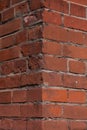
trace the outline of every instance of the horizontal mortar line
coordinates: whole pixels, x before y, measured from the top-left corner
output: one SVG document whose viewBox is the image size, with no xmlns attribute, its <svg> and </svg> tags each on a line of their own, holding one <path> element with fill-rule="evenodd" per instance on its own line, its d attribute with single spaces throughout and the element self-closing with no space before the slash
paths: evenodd
<svg viewBox="0 0 87 130">
<path fill-rule="evenodd" d="M 75 32 L 80 32 L 86 34 L 87 34 L 87 31 L 83 31 L 81 28 L 81 30 L 79 29 L 75 29 L 77 28 L 63 26 L 51 23 L 47 22 L 43 22 L 45 25 L 43 26 L 47 26 L 46 25 L 46 24 L 56 26 L 58 28 L 59 27 L 63 29 L 67 29 Z M 87 20 L 86 19 L 86 21 L 87 21 Z"/>
<path fill-rule="evenodd" d="M 52 9 L 50 9 L 46 7 L 44 8 L 47 12 L 48 11 L 59 14 L 62 16 L 71 16 L 75 18 L 83 20 L 87 20 L 87 18 L 86 17 L 82 17 L 73 15 L 68 12 L 69 13 L 63 13 L 63 12 Z M 87 7 L 86 5 L 85 9 Z"/>
<path fill-rule="evenodd" d="M 0 75 L 0 78 L 13 77 L 17 75 L 23 74 L 22 75 L 24 74 L 25 75 L 36 73 L 35 74 L 42 72 L 41 73 L 43 72 L 52 73 L 60 74 L 61 76 L 65 74 L 67 75 L 68 74 L 70 76 L 76 76 L 83 77 L 87 76 L 86 74 L 82 74 L 72 73 L 65 71 L 66 72 L 62 71 L 58 71 L 52 70 L 48 69 L 50 70 L 43 68 L 42 68 L 35 70 L 31 71 L 27 70 L 29 71 L 26 71 L 18 73 L 13 73 L 6 75 Z"/>
<path fill-rule="evenodd" d="M 1 93 L 3 91 L 7 91 L 5 90 L 10 91 L 15 90 L 13 91 L 20 89 L 21 90 L 25 89 L 26 90 L 32 89 L 31 88 L 32 85 L 32 88 L 38 88 L 36 87 L 40 88 L 42 84 L 38 85 L 39 84 L 34 84 L 33 86 L 32 84 L 30 85 L 24 85 L 20 87 L 21 86 L 19 86 L 12 88 L 6 89 L 8 88 L 1 88 L 3 89 L 0 88 Z"/>
<path fill-rule="evenodd" d="M 47 89 L 51 88 L 55 88 L 54 89 L 58 88 L 59 89 L 60 87 L 60 90 L 67 90 L 80 91 L 84 92 L 87 91 L 87 89 L 83 88 L 75 88 L 67 86 L 61 85 L 62 86 L 57 85 L 59 86 L 53 86 L 49 85 L 51 86 L 46 86 L 44 83 L 42 88 L 47 88 L 45 89 L 49 88 Z"/>
<path fill-rule="evenodd" d="M 13 62 L 20 60 L 29 58 L 29 56 L 25 56 L 27 57 L 20 57 L 13 59 L 8 60 L 0 62 L 0 65 L 4 63 L 11 62 L 15 61 Z"/>
<path fill-rule="evenodd" d="M 82 122 L 80 121 L 85 122 L 87 123 L 87 120 L 81 120 L 69 118 L 59 117 L 42 117 L 41 121 L 69 121 L 67 120 L 72 121 Z M 28 121 L 32 120 L 33 122 L 33 118 L 27 118 L 28 119 L 30 120 Z M 38 120 L 37 116 L 35 119 L 34 117 L 34 119 Z"/>
<path fill-rule="evenodd" d="M 82 88 L 69 88 L 62 85 L 63 86 L 50 86 L 52 85 L 48 86 L 44 85 L 40 88 L 45 89 L 51 89 L 56 90 L 54 89 L 61 90 L 65 90 L 72 91 L 70 90 L 75 91 L 81 92 L 79 91 L 85 92 L 86 89 Z"/>
<path fill-rule="evenodd" d="M 2 36 L 0 36 L 0 38 L 2 38 L 9 35 L 9 36 L 16 33 L 20 30 L 24 30 L 23 29 L 24 28 L 19 29 L 15 31 L 11 32 L 7 34 L 5 34 Z"/>
<path fill-rule="evenodd" d="M 17 121 L 17 120 L 28 121 L 33 121 L 37 120 L 37 121 L 41 120 L 42 121 L 54 121 L 52 120 L 57 121 L 69 121 L 67 120 L 71 121 L 75 121 L 80 122 L 82 121 L 83 122 L 87 122 L 87 120 L 83 120 L 79 119 L 81 120 L 75 119 L 70 119 L 72 118 L 68 119 L 70 118 L 57 117 L 6 117 L 6 119 L 11 119 Z M 0 117 L 0 120 L 2 120 L 2 117 Z"/>
<path fill-rule="evenodd" d="M 24 72 L 20 73 L 22 72 L 18 73 L 9 75 L 0 75 L 0 78 L 6 78 L 7 76 L 7 78 L 11 77 L 18 76 L 21 74 L 22 75 L 27 75 L 31 74 L 29 75 L 36 73 L 34 74 L 38 74 L 38 72 L 40 72 L 39 73 L 43 71 L 41 70 L 37 71 L 32 71 L 34 72 L 30 71 L 28 72 Z"/>
<path fill-rule="evenodd" d="M 76 103 L 62 102 L 57 102 L 47 101 L 43 101 L 43 99 L 40 101 L 35 101 L 37 102 L 32 101 L 32 102 L 27 101 L 23 102 L 18 102 L 4 103 L 0 104 L 0 106 L 16 106 L 14 105 L 20 106 L 20 107 L 24 105 L 24 106 L 27 105 L 43 105 L 41 106 L 48 105 L 57 105 L 62 107 L 63 108 L 65 106 L 78 107 L 76 106 L 83 107 L 87 107 L 87 102 L 86 104 Z M 43 109 L 43 108 L 42 107 L 42 109 Z"/>
<path fill-rule="evenodd" d="M 44 8 L 44 9 L 51 12 L 57 13 L 62 15 L 71 16 L 72 16 L 79 19 L 87 19 L 86 17 L 82 17 L 73 15 L 69 13 L 69 11 L 68 9 L 68 13 L 64 13 L 64 12 L 53 9 L 51 7 L 51 10 L 49 6 L 49 8 L 47 7 Z M 76 3 L 78 4 L 75 3 L 77 5 L 79 5 L 85 8 L 87 7 L 86 5 L 80 4 Z M 69 6 L 73 3 L 75 2 L 70 1 L 66 2 L 69 3 Z"/>
<path fill-rule="evenodd" d="M 6 89 L 0 89 L 0 92 L 8 92 L 21 91 L 19 90 L 23 91 L 21 90 L 30 91 L 32 89 L 36 89 L 36 88 L 44 90 L 42 89 L 51 89 L 56 90 L 54 89 L 61 90 L 74 91 L 78 91 L 78 92 L 82 91 L 83 92 L 87 91 L 87 89 L 81 88 L 73 88 L 69 87 L 71 88 L 67 87 L 63 86 L 64 85 L 60 86 L 53 86 L 49 85 L 51 86 L 46 86 L 45 84 L 41 84 L 39 85 L 33 85 L 32 88 L 30 84 L 30 86 L 26 85 L 22 87 L 17 88 L 19 87 L 15 88 L 7 88 L 9 89 L 5 88 Z"/>
<path fill-rule="evenodd" d="M 85 103 L 81 104 L 83 103 L 73 103 L 65 102 L 61 102 L 57 101 L 59 102 L 53 101 L 44 101 L 43 99 L 40 101 L 30 101 L 20 102 L 16 102 L 4 103 L 0 103 L 0 106 L 12 106 L 19 105 L 17 106 L 28 105 L 43 105 L 41 106 L 48 105 L 57 105 L 62 107 L 66 106 L 70 106 L 74 107 L 78 106 L 83 107 L 87 107 L 87 103 L 83 104 Z"/>
<path fill-rule="evenodd" d="M 64 74 L 68 75 L 66 74 L 73 76 L 85 77 L 87 75 L 74 73 L 67 72 L 65 71 L 66 72 L 62 71 L 58 71 L 45 69 L 41 69 L 42 72 L 48 72 L 48 73 L 52 72 L 58 74 L 62 74 L 60 75 Z"/>
<path fill-rule="evenodd" d="M 35 86 L 37 85 L 34 86 L 34 84 L 32 87 L 28 86 L 30 87 L 27 86 L 16 88 L 3 89 L 0 89 L 0 93 L 5 92 L 9 92 L 20 91 L 24 91 L 22 90 L 27 91 L 28 91 L 32 89 L 39 88 L 43 88 L 39 85 Z"/>
<path fill-rule="evenodd" d="M 13 32 L 9 34 L 3 35 L 5 36 L 0 37 L 0 40 L 6 38 L 11 37 L 9 36 L 13 36 L 22 31 L 26 29 L 22 28 L 21 29 L 16 31 L 17 32 Z"/>
<path fill-rule="evenodd" d="M 67 45 L 65 44 L 70 45 L 77 46 L 85 48 L 86 46 L 87 48 L 87 45 L 79 43 L 77 43 L 69 41 L 65 42 L 67 41 L 57 40 L 56 40 L 45 38 L 43 38 L 43 42 L 47 42 L 45 41 L 51 42 L 58 43 L 56 44 Z"/>
<path fill-rule="evenodd" d="M 29 40 L 28 38 L 25 45 L 30 44 L 34 44 L 34 42 L 42 42 L 43 40 L 43 38 L 36 38 L 38 39 Z"/>
<path fill-rule="evenodd" d="M 85 7 L 87 7 L 87 5 L 83 4 L 79 4 L 79 3 L 67 0 L 63 0 L 66 2 L 75 3 L 73 4 L 79 5 Z"/>
<path fill-rule="evenodd" d="M 31 119 L 32 118 L 22 117 L 7 117 L 4 119 L 9 119 L 16 120 L 20 120 L 25 121 L 23 120 L 27 121 L 27 119 Z M 1 115 L 0 120 L 3 120 Z"/>
<path fill-rule="evenodd" d="M 62 71 L 58 70 L 57 72 L 57 70 L 53 70 L 49 69 L 50 70 L 46 69 L 42 69 L 41 68 L 42 72 L 46 72 L 50 73 L 51 72 L 59 74 L 64 74 L 68 75 L 66 74 L 74 76 L 78 76 L 82 77 L 87 76 L 87 73 L 82 74 L 70 72 L 66 71 Z"/>
</svg>

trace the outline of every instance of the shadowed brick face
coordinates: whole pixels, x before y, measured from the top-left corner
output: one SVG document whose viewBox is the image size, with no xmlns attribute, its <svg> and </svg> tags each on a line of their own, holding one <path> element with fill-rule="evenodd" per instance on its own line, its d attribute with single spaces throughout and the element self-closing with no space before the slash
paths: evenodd
<svg viewBox="0 0 87 130">
<path fill-rule="evenodd" d="M 0 0 L 0 130 L 87 130 L 87 0 Z"/>
</svg>

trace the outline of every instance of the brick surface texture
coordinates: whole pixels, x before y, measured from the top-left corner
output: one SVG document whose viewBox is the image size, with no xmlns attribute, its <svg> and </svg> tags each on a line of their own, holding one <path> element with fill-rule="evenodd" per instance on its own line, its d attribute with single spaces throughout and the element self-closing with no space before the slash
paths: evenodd
<svg viewBox="0 0 87 130">
<path fill-rule="evenodd" d="M 87 130 L 87 0 L 0 0 L 0 130 Z"/>
</svg>

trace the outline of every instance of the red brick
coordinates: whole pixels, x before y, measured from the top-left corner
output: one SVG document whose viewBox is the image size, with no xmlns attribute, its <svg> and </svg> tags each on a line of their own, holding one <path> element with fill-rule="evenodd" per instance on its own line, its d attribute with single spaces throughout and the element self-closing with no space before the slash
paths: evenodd
<svg viewBox="0 0 87 130">
<path fill-rule="evenodd" d="M 78 80 L 79 78 L 80 77 L 69 75 L 65 75 L 67 74 L 63 75 L 63 86 L 72 88 L 76 88 L 76 86 L 78 82 L 77 78 Z"/>
<path fill-rule="evenodd" d="M 43 20 L 44 22 L 54 24 L 61 25 L 62 23 L 62 15 L 59 14 L 55 12 L 49 11 L 44 10 L 42 14 Z"/>
<path fill-rule="evenodd" d="M 42 73 L 40 72 L 36 72 L 38 73 L 32 73 L 24 75 L 25 74 L 21 75 L 20 81 L 19 79 L 20 83 L 19 87 L 20 86 L 22 86 L 26 85 L 24 86 L 29 85 L 37 85 L 42 84 Z"/>
<path fill-rule="evenodd" d="M 63 85 L 66 87 L 74 88 L 78 88 L 81 89 L 82 88 L 87 89 L 87 77 L 83 76 L 79 76 L 75 75 L 76 76 L 72 75 L 67 75 L 67 74 L 63 76 Z"/>
<path fill-rule="evenodd" d="M 55 73 L 57 72 L 52 72 L 46 73 L 48 72 L 43 72 L 43 83 L 48 86 L 58 86 L 62 85 L 62 75 L 60 74 Z"/>
<path fill-rule="evenodd" d="M 80 103 L 85 103 L 86 101 L 86 93 L 84 91 L 80 91 L 70 90 L 68 93 L 69 98 L 68 99 L 69 102 Z"/>
<path fill-rule="evenodd" d="M 70 45 L 72 46 L 68 45 L 64 45 L 63 50 L 63 55 L 68 57 L 75 58 L 83 59 L 87 59 L 87 55 L 86 51 L 87 53 L 87 48 L 85 47 L 86 48 L 82 47 L 84 48 L 78 46 L 74 46 Z"/>
<path fill-rule="evenodd" d="M 21 105 L 21 116 L 24 117 L 60 117 L 62 113 L 62 107 L 58 105 L 57 105 L 53 104 L 55 105 L 51 104 L 53 105 L 49 104 L 43 104 L 45 105 L 39 104 L 30 104 L 28 105 Z"/>
<path fill-rule="evenodd" d="M 63 90 L 54 88 L 32 88 L 30 89 L 29 89 L 27 94 L 28 100 L 29 101 L 46 101 L 61 102 L 67 102 L 67 90 Z"/>
<path fill-rule="evenodd" d="M 14 10 L 15 8 L 15 15 L 19 16 L 24 14 L 28 13 L 29 9 L 28 4 L 28 2 L 23 2 L 25 3 L 20 3 L 19 5 L 15 6 Z"/>
<path fill-rule="evenodd" d="M 61 130 L 67 130 L 68 128 L 67 122 L 64 120 L 51 120 L 53 121 L 49 120 L 41 120 L 43 121 L 39 120 L 34 120 L 36 121 L 30 120 L 32 121 L 28 121 L 28 129 L 31 130 L 35 130 L 33 129 L 40 130 L 38 129 L 48 130 L 48 128 L 51 130 L 57 130 L 59 128 Z"/>
<path fill-rule="evenodd" d="M 39 54 L 41 51 L 42 47 L 42 43 L 40 42 L 37 42 L 28 44 L 22 46 L 22 51 L 24 56 L 26 56 L 34 54 Z"/>
<path fill-rule="evenodd" d="M 2 0 L 0 2 L 0 11 L 2 11 L 10 6 L 10 0 L 4 0 L 6 1 Z"/>
<path fill-rule="evenodd" d="M 42 116 L 45 117 L 61 117 L 62 113 L 62 107 L 56 104 L 52 105 L 50 104 L 46 104 L 48 105 L 43 105 L 42 108 L 42 113 L 43 111 Z"/>
<path fill-rule="evenodd" d="M 11 36 L 4 37 L 0 39 L 0 49 L 3 49 L 11 46 L 15 44 L 15 40 L 14 35 L 9 35 Z"/>
<path fill-rule="evenodd" d="M 12 92 L 13 96 L 12 98 L 12 102 L 16 102 L 14 103 L 19 102 L 19 103 L 22 102 L 26 102 L 27 100 L 27 91 L 25 90 L 19 90 L 17 91 L 18 90 Z"/>
<path fill-rule="evenodd" d="M 3 105 L 0 105 L 0 117 L 20 117 L 20 106 L 18 105 L 5 105 L 7 106 Z"/>
<path fill-rule="evenodd" d="M 42 88 L 30 88 L 27 92 L 27 100 L 32 102 L 37 101 L 42 101 L 43 100 L 42 97 Z"/>
<path fill-rule="evenodd" d="M 20 79 L 19 81 L 20 77 L 21 76 L 14 76 L 10 77 L 0 77 L 0 88 L 3 88 L 1 89 L 6 88 L 11 88 L 20 86 Z"/>
<path fill-rule="evenodd" d="M 25 59 L 22 59 L 14 61 L 14 67 L 13 72 L 15 73 L 20 72 L 18 73 L 22 72 L 26 72 L 27 68 L 27 64 Z"/>
<path fill-rule="evenodd" d="M 86 66 L 87 54 L 87 45 L 86 8 L 86 2 L 82 0 L 35 0 L 1 0 L 0 3 L 0 66 L 0 130 L 50 130 L 87 130 L 87 109 L 86 105 L 87 101 L 87 70 Z"/>
<path fill-rule="evenodd" d="M 1 68 L 1 74 L 7 75 L 8 74 L 15 73 L 26 72 L 27 68 L 26 60 L 14 60 L 16 61 L 11 61 L 2 63 Z"/>
<path fill-rule="evenodd" d="M 27 123 L 27 128 L 30 130 L 34 130 L 34 129 L 38 130 L 42 129 L 42 121 L 40 120 L 34 120 L 36 121 L 32 120 L 30 122 L 30 119 Z"/>
<path fill-rule="evenodd" d="M 63 117 L 65 118 L 72 119 L 83 120 L 87 120 L 87 115 L 86 117 L 87 113 L 87 107 L 83 106 L 64 106 L 64 112 Z"/>
<path fill-rule="evenodd" d="M 71 4 L 70 7 L 71 11 L 70 9 L 70 14 L 73 15 L 81 17 L 86 17 L 86 8 L 82 6 L 75 4 Z"/>
<path fill-rule="evenodd" d="M 85 19 L 86 20 L 82 19 L 76 18 L 75 17 L 65 16 L 64 19 L 64 26 L 66 27 L 75 29 L 80 30 L 87 31 L 87 20 Z M 77 25 L 77 23 L 78 23 L 78 24 Z"/>
<path fill-rule="evenodd" d="M 69 0 L 70 2 L 74 2 L 78 4 L 85 5 L 87 5 L 87 1 L 79 0 Z"/>
<path fill-rule="evenodd" d="M 13 32 L 20 30 L 22 26 L 22 22 L 20 18 L 19 18 L 17 19 L 16 19 L 4 24 L 1 26 L 0 27 L 0 36 L 1 36 L 12 33 Z"/>
<path fill-rule="evenodd" d="M 46 69 L 56 71 L 66 71 L 67 69 L 67 60 L 62 58 L 58 58 L 51 56 L 44 56 L 43 59 L 43 67 Z"/>
<path fill-rule="evenodd" d="M 2 119 L 0 125 L 0 129 L 12 129 L 13 125 L 13 120 L 11 119 Z"/>
<path fill-rule="evenodd" d="M 79 32 L 72 30 L 70 30 L 63 28 L 52 25 L 48 24 L 50 25 L 44 26 L 43 33 L 43 37 L 50 40 L 54 40 L 60 42 L 58 41 L 62 42 L 66 42 L 71 43 L 69 42 L 73 43 L 82 44 L 83 46 L 83 44 L 87 45 L 86 41 L 87 37 L 87 35 L 82 33 L 83 32 Z M 76 23 L 78 23 L 77 21 Z"/>
<path fill-rule="evenodd" d="M 42 105 L 34 104 L 25 105 L 27 104 L 23 105 L 22 104 L 20 108 L 21 116 L 22 117 L 42 117 Z"/>
<path fill-rule="evenodd" d="M 42 57 L 38 56 L 38 57 L 33 56 L 29 58 L 29 64 L 28 65 L 30 70 L 37 70 L 43 68 L 42 64 L 43 62 Z"/>
<path fill-rule="evenodd" d="M 58 55 L 61 56 L 62 54 L 62 45 L 56 42 L 49 41 L 51 42 L 47 41 L 44 41 L 43 43 L 42 52 L 46 54 Z"/>
<path fill-rule="evenodd" d="M 21 52 L 20 54 L 20 48 L 18 47 L 12 47 L 14 48 L 10 48 L 5 50 L 1 50 L 0 53 L 0 62 L 13 59 L 20 57 Z"/>
<path fill-rule="evenodd" d="M 32 73 L 28 74 L 23 74 L 19 75 L 21 74 L 17 75 L 10 76 L 4 77 L 0 77 L 0 89 L 11 88 L 20 88 L 21 86 L 32 85 L 38 85 L 42 83 L 42 73 Z"/>
<path fill-rule="evenodd" d="M 47 101 L 60 102 L 67 102 L 67 90 L 63 90 L 54 88 L 46 88 L 42 89 L 42 99 L 43 101 Z"/>
<path fill-rule="evenodd" d="M 69 71 L 75 73 L 85 73 L 86 69 L 85 64 L 84 62 L 76 61 L 71 60 L 70 62 L 69 60 Z"/>
<path fill-rule="evenodd" d="M 14 120 L 13 123 L 13 129 L 16 130 L 20 130 L 18 129 L 22 130 L 25 130 L 26 128 L 26 124 L 28 123 L 24 120 Z"/>
<path fill-rule="evenodd" d="M 34 40 L 42 38 L 42 26 L 36 26 L 28 30 L 28 40 Z"/>
<path fill-rule="evenodd" d="M 36 0 L 32 0 L 31 2 L 30 0 L 30 9 L 33 10 L 40 9 L 38 8 L 44 7 L 43 2 L 39 0 L 35 1 Z"/>
<path fill-rule="evenodd" d="M 61 0 L 54 0 L 56 1 L 52 0 L 54 1 L 46 0 L 45 1 L 44 3 L 43 3 L 45 7 L 50 8 L 48 9 L 54 10 L 65 13 L 68 13 L 69 11 L 69 6 L 68 2 Z"/>
<path fill-rule="evenodd" d="M 70 124 L 70 129 L 72 130 L 76 130 L 74 129 L 78 130 L 83 129 L 81 130 L 86 130 L 87 128 L 86 123 L 81 121 L 70 121 L 69 126 Z"/>
<path fill-rule="evenodd" d="M 11 19 L 14 18 L 14 8 L 9 8 L 9 9 L 3 12 L 2 15 L 2 20 L 3 22 Z"/>
<path fill-rule="evenodd" d="M 51 130 L 59 130 L 57 129 L 64 130 L 68 130 L 68 125 L 66 121 L 64 120 L 47 120 L 42 122 L 43 126 L 43 130 L 48 130 L 48 128 Z"/>
<path fill-rule="evenodd" d="M 27 31 L 26 30 L 22 30 L 22 31 L 16 33 L 15 36 L 15 40 L 16 44 L 20 44 L 26 42 L 28 38 L 27 33 Z"/>
<path fill-rule="evenodd" d="M 11 103 L 11 92 L 0 92 L 0 103 Z"/>
</svg>

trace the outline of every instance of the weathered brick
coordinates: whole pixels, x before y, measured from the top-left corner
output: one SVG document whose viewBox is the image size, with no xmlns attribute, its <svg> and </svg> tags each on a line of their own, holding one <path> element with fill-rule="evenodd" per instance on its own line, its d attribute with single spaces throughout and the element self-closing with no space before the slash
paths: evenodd
<svg viewBox="0 0 87 130">
<path fill-rule="evenodd" d="M 3 36 L 14 32 L 20 30 L 22 26 L 22 22 L 20 18 L 16 19 L 4 24 L 1 26 L 0 24 L 0 36 Z"/>
</svg>

